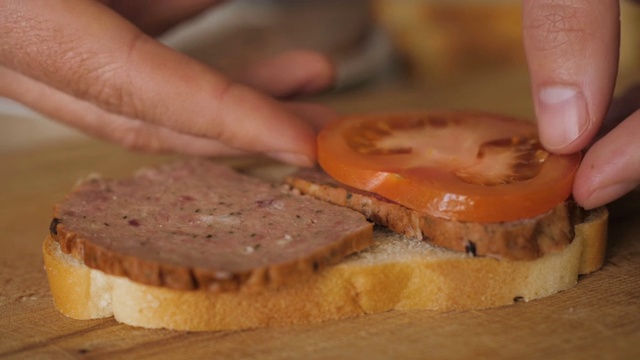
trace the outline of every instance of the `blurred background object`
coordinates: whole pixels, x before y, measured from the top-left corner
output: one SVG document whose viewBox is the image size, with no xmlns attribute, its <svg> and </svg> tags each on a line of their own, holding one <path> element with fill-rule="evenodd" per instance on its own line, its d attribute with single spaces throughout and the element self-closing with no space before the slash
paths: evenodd
<svg viewBox="0 0 640 360">
<path fill-rule="evenodd" d="M 507 66 L 524 66 L 525 60 L 521 32 L 521 0 L 374 0 L 376 19 L 388 31 L 399 54 L 404 59 L 410 77 L 418 81 L 425 81 L 449 79 L 462 76 L 471 72 L 493 70 Z"/>
<path fill-rule="evenodd" d="M 238 75 L 251 65 L 289 50 L 299 49 L 312 50 L 328 55 L 335 62 L 338 72 L 336 87 L 341 88 L 383 76 L 391 66 L 392 46 L 385 32 L 379 30 L 372 16 L 372 3 L 368 0 L 234 0 L 213 9 L 165 34 L 161 39 L 165 43 L 232 76 Z"/>
<path fill-rule="evenodd" d="M 522 0 L 373 0 L 375 16 L 378 22 L 389 34 L 398 54 L 404 61 L 409 78 L 419 82 L 460 80 L 471 74 L 482 72 L 493 72 L 507 68 L 526 67 L 526 62 L 522 41 Z M 631 0 L 620 0 L 621 11 L 620 82 L 630 81 L 629 74 L 638 75 L 640 71 L 640 4 Z"/>
<path fill-rule="evenodd" d="M 618 78 L 624 87 L 630 86 L 629 81 L 637 82 L 640 81 L 638 75 L 640 72 L 640 2 L 632 0 L 621 0 L 621 28 L 620 61 L 619 69 L 622 76 Z"/>
</svg>

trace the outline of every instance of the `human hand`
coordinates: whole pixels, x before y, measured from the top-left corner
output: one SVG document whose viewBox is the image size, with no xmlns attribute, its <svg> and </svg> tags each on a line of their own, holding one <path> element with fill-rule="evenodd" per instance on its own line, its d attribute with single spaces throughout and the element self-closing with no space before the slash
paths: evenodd
<svg viewBox="0 0 640 360">
<path fill-rule="evenodd" d="M 311 165 L 315 160 L 315 128 L 334 115 L 332 111 L 319 105 L 278 101 L 267 95 L 282 97 L 318 91 L 332 85 L 335 70 L 329 60 L 318 54 L 300 51 L 287 53 L 251 68 L 243 78 L 230 79 L 211 68 L 165 46 L 151 37 L 221 1 L 203 0 L 158 0 L 150 7 L 143 6 L 148 2 L 71 0 L 61 1 L 36 1 L 0 0 L 0 95 L 16 100 L 44 114 L 96 136 L 116 142 L 129 148 L 150 151 L 173 151 L 196 155 L 231 155 L 251 152 L 264 153 L 275 158 L 298 165 Z"/>
<path fill-rule="evenodd" d="M 594 208 L 615 200 L 638 186 L 640 179 L 640 112 L 610 113 L 608 122 L 618 126 L 609 126 L 612 130 L 596 140 L 599 131 L 602 127 L 613 92 L 617 73 L 620 30 L 618 0 L 523 0 L 524 38 L 541 141 L 548 150 L 558 153 L 573 153 L 588 148 L 576 175 L 573 191 L 573 196 L 578 203 L 586 208 Z"/>
</svg>

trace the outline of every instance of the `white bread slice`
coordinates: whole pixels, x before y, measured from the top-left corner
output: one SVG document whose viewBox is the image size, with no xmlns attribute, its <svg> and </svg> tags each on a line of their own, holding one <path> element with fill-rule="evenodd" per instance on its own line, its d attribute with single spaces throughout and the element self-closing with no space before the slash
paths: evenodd
<svg viewBox="0 0 640 360">
<path fill-rule="evenodd" d="M 43 244 L 45 266 L 56 307 L 67 316 L 78 319 L 88 319 L 114 316 L 117 321 L 136 326 L 196 331 L 252 328 L 324 321 L 398 309 L 460 310 L 477 309 L 507 305 L 519 300 L 526 301 L 545 297 L 575 286 L 578 275 L 590 273 L 601 267 L 605 256 L 608 212 L 602 208 L 591 213 L 584 222 L 576 226 L 576 236 L 572 243 L 559 253 L 553 253 L 532 261 L 509 261 L 471 256 L 435 247 L 417 240 L 411 240 L 389 232 L 376 232 L 376 245 L 293 286 L 256 292 L 245 291 L 215 294 L 204 291 L 182 291 L 139 284 L 122 277 L 111 276 L 87 267 L 71 256 L 61 253 L 58 243 L 48 237 Z"/>
</svg>

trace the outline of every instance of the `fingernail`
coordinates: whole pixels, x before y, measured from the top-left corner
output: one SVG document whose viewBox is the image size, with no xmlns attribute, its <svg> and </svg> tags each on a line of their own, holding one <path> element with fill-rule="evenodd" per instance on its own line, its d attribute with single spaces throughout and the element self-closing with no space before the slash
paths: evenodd
<svg viewBox="0 0 640 360">
<path fill-rule="evenodd" d="M 604 205 L 621 197 L 628 193 L 640 185 L 638 182 L 624 182 L 622 183 L 614 184 L 597 189 L 592 193 L 588 200 L 589 204 L 589 208 L 594 208 L 599 206 Z"/>
<path fill-rule="evenodd" d="M 578 88 L 561 86 L 553 86 L 544 88 L 539 92 L 536 113 L 539 124 L 540 132 L 539 136 L 544 146 L 551 150 L 562 149 L 577 139 L 589 126 L 589 116 L 585 99 L 583 95 Z"/>
<path fill-rule="evenodd" d="M 266 156 L 294 165 L 308 167 L 313 165 L 315 163 L 311 159 L 303 155 L 297 153 L 283 152 L 271 152 L 266 154 L 268 155 Z"/>
</svg>

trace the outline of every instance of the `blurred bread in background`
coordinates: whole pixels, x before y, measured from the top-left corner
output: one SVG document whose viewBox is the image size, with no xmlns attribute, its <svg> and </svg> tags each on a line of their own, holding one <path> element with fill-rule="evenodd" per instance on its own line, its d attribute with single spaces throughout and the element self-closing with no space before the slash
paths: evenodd
<svg viewBox="0 0 640 360">
<path fill-rule="evenodd" d="M 442 0 L 374 0 L 374 12 L 379 22 L 389 33 L 398 53 L 405 62 L 410 76 L 419 81 L 448 78 L 466 73 L 487 70 L 516 65 L 521 66 L 525 64 L 525 60 L 521 33 L 521 0 L 448 1 Z"/>
<path fill-rule="evenodd" d="M 621 31 L 620 54 L 618 84 L 618 89 L 622 90 L 632 85 L 640 82 L 640 2 L 628 0 L 620 0 L 621 10 Z"/>
<path fill-rule="evenodd" d="M 375 17 L 382 27 L 388 31 L 397 52 L 404 62 L 410 77 L 417 81 L 450 80 L 477 72 L 492 72 L 512 67 L 526 67 L 526 61 L 522 41 L 522 0 L 373 0 Z M 620 73 L 640 73 L 640 5 L 634 4 L 629 0 L 621 0 L 622 37 L 621 42 Z M 628 81 L 629 77 L 625 75 L 620 77 L 622 81 Z"/>
</svg>

